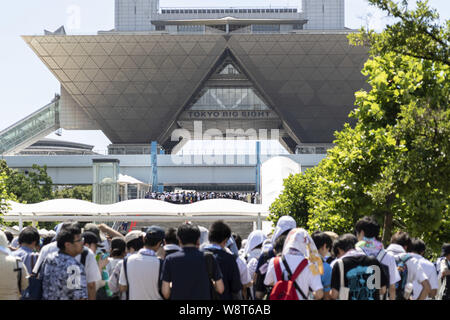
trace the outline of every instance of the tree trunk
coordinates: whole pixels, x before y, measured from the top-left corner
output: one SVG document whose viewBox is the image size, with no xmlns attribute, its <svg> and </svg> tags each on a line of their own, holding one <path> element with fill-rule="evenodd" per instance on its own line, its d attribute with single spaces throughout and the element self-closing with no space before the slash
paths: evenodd
<svg viewBox="0 0 450 320">
<path fill-rule="evenodd" d="M 384 224 L 383 231 L 383 236 L 382 241 L 385 246 L 386 246 L 389 244 L 392 234 L 392 233 L 393 213 L 390 211 L 386 211 L 385 214 Z"/>
</svg>

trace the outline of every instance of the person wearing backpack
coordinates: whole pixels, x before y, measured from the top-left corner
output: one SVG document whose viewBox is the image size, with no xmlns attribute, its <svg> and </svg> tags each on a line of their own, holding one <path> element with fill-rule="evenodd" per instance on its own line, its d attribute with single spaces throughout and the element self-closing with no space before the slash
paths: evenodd
<svg viewBox="0 0 450 320">
<path fill-rule="evenodd" d="M 362 252 L 355 249 L 357 238 L 351 234 L 344 234 L 338 238 L 333 245 L 333 250 L 337 259 L 332 263 L 331 298 L 335 300 L 339 298 L 339 300 L 380 300 L 380 296 L 384 294 L 388 283 L 387 276 L 381 267 L 381 263 L 373 256 L 369 256 Z"/>
<path fill-rule="evenodd" d="M 255 230 L 249 234 L 244 250 L 243 255 L 244 259 L 246 260 L 248 269 L 250 274 L 250 278 L 254 279 L 254 273 L 255 273 L 259 258 L 262 253 L 262 245 L 264 241 L 267 237 L 262 230 Z"/>
<path fill-rule="evenodd" d="M 20 258 L 26 267 L 29 274 L 32 272 L 33 268 L 36 263 L 38 259 L 39 254 L 37 250 L 40 240 L 40 236 L 38 230 L 32 227 L 26 227 L 20 232 L 18 240 L 20 246 L 17 250 L 12 253 L 13 256 Z"/>
<path fill-rule="evenodd" d="M 123 237 L 114 237 L 111 242 L 110 253 L 110 257 L 108 265 L 106 266 L 109 277 L 108 282 L 109 288 L 113 294 L 114 297 L 118 297 L 119 301 L 121 298 L 120 287 L 119 283 L 121 266 L 119 268 L 118 265 L 123 263 L 123 260 L 126 254 L 126 243 Z"/>
<path fill-rule="evenodd" d="M 427 300 L 433 299 L 436 296 L 439 285 L 438 282 L 438 277 L 436 269 L 433 263 L 428 260 L 424 257 L 426 246 L 424 242 L 420 239 L 412 239 L 411 244 L 411 249 L 410 255 L 418 260 L 420 266 L 427 276 L 430 286 L 430 291 Z M 421 284 L 417 280 L 413 282 L 413 292 L 411 296 L 412 300 L 416 300 L 419 296 L 423 288 Z"/>
<path fill-rule="evenodd" d="M 111 285 L 113 287 L 113 291 L 115 292 L 119 291 L 119 300 L 128 300 L 129 296 L 129 291 L 124 292 L 120 292 L 120 285 L 119 283 L 121 270 L 122 270 L 125 259 L 133 255 L 138 253 L 140 249 L 144 248 L 144 242 L 145 232 L 134 230 L 127 233 L 124 238 L 126 251 L 123 257 L 117 261 L 116 265 L 110 277 Z"/>
<path fill-rule="evenodd" d="M 162 300 L 160 278 L 163 261 L 157 257 L 157 252 L 164 244 L 165 231 L 159 226 L 152 226 L 147 229 L 144 239 L 144 248 L 140 249 L 138 253 L 125 258 L 121 270 L 119 283 L 121 292 L 125 292 L 129 289 L 129 300 Z"/>
<path fill-rule="evenodd" d="M 220 220 L 214 222 L 210 227 L 208 236 L 209 244 L 204 247 L 202 251 L 208 251 L 213 253 L 216 259 L 222 273 L 224 286 L 224 292 L 219 296 L 220 300 L 242 300 L 242 294 L 241 292 L 242 288 L 239 269 L 235 257 L 226 251 L 226 245 L 231 235 L 231 230 L 227 224 Z"/>
<path fill-rule="evenodd" d="M 395 286 L 397 282 L 401 280 L 396 264 L 394 255 L 385 250 L 382 243 L 377 238 L 380 231 L 380 226 L 376 220 L 372 217 L 366 216 L 356 222 L 355 229 L 358 242 L 355 247 L 360 251 L 367 255 L 376 257 L 388 278 L 389 282 L 388 291 L 388 296 L 390 300 L 396 300 L 396 291 Z"/>
<path fill-rule="evenodd" d="M 253 289 L 255 293 L 255 299 L 262 299 L 267 296 L 269 287 L 265 286 L 264 282 L 268 267 L 269 261 L 276 256 L 275 249 L 275 244 L 280 236 L 286 236 L 292 229 L 296 228 L 296 221 L 290 216 L 282 216 L 278 221 L 275 229 L 273 234 L 271 238 L 271 245 L 268 246 L 267 250 L 262 253 L 258 261 L 253 279 L 254 279 L 254 284 Z M 283 244 L 284 247 L 284 241 Z"/>
<path fill-rule="evenodd" d="M 42 299 L 47 300 L 87 300 L 88 296 L 86 275 L 84 266 L 74 258 L 83 252 L 83 239 L 81 234 L 81 230 L 78 225 L 74 224 L 61 230 L 57 236 L 57 244 L 59 251 L 51 254 L 46 258 L 42 266 L 41 276 L 42 278 Z"/>
<path fill-rule="evenodd" d="M 313 240 L 309 235 L 307 231 L 301 228 L 295 228 L 290 231 L 285 241 L 282 254 L 270 260 L 266 276 L 264 282 L 265 286 L 273 286 L 270 296 L 270 300 L 307 300 L 311 293 L 315 299 L 319 300 L 323 298 L 323 288 L 320 276 L 323 272 L 323 265 Z"/>
<path fill-rule="evenodd" d="M 90 300 L 96 300 L 96 283 L 102 279 L 98 263 L 93 252 L 86 247 L 82 252 L 74 258 L 83 265 L 86 273 L 87 284 L 88 298 Z M 59 249 L 56 241 L 54 241 L 49 244 L 41 248 L 40 254 L 38 259 L 33 269 L 32 275 L 37 276 L 45 259 L 51 254 L 59 251 Z M 58 224 L 56 237 L 63 230 L 75 226 L 79 228 L 79 224 L 76 222 L 66 222 L 59 225 Z"/>
<path fill-rule="evenodd" d="M 165 260 L 163 265 L 162 284 L 162 292 L 165 299 L 178 300 L 209 300 L 213 299 L 215 294 L 222 294 L 224 291 L 223 277 L 219 266 L 213 254 L 209 253 L 204 253 L 199 250 L 200 242 L 200 230 L 197 226 L 190 223 L 185 223 L 177 228 L 177 236 L 182 247 L 182 251 L 169 255 Z"/>
<path fill-rule="evenodd" d="M 423 287 L 422 291 L 416 300 L 425 300 L 431 289 L 427 276 L 421 267 L 417 259 L 407 253 L 411 246 L 411 239 L 408 233 L 401 231 L 397 231 L 391 238 L 391 244 L 385 249 L 394 255 L 401 280 L 396 283 L 396 300 L 409 300 L 413 287 L 413 282 L 416 281 Z"/>
<path fill-rule="evenodd" d="M 19 257 L 14 257 L 8 247 L 9 246 L 7 238 L 4 232 L 0 230 L 0 300 L 19 300 L 22 292 L 28 285 L 28 272 L 26 268 Z"/>
</svg>

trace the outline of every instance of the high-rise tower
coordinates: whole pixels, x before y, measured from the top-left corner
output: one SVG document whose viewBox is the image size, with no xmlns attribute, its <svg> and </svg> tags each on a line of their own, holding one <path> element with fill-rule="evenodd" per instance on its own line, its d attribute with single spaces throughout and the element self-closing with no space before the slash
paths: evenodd
<svg viewBox="0 0 450 320">
<path fill-rule="evenodd" d="M 115 31 L 126 31 L 130 32 L 135 31 L 151 31 L 155 30 L 155 26 L 151 24 L 152 19 L 158 15 L 159 7 L 159 0 L 115 0 Z"/>
</svg>

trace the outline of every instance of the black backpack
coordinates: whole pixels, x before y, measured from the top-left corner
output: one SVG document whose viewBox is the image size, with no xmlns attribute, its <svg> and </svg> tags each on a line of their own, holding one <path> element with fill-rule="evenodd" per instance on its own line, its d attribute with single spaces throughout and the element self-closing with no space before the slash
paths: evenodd
<svg viewBox="0 0 450 320">
<path fill-rule="evenodd" d="M 381 249 L 375 256 L 375 257 L 380 263 L 381 268 L 384 273 L 385 273 L 387 280 L 388 286 L 390 282 L 389 277 L 390 279 L 390 276 L 389 267 L 386 265 L 382 263 L 382 261 L 386 255 L 387 253 L 387 251 L 383 249 Z M 362 251 L 364 253 L 368 256 L 369 256 L 362 248 L 358 248 L 358 250 Z"/>
<path fill-rule="evenodd" d="M 208 274 L 210 290 L 211 298 L 213 300 L 220 300 L 220 296 L 218 292 L 215 289 L 214 284 L 213 286 L 214 270 L 214 255 L 212 252 L 208 251 L 204 251 L 204 255 Z"/>
</svg>

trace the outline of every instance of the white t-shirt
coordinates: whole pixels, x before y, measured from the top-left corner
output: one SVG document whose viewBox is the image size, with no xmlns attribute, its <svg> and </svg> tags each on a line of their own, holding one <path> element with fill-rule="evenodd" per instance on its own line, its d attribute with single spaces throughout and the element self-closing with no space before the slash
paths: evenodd
<svg viewBox="0 0 450 320">
<path fill-rule="evenodd" d="M 85 267 L 86 277 L 87 283 L 97 282 L 102 280 L 100 271 L 96 260 L 94 255 L 91 250 L 88 250 L 88 254 L 86 257 Z M 37 273 L 40 266 L 49 254 L 60 251 L 57 246 L 57 242 L 53 242 L 46 245 L 42 248 L 40 252 L 39 257 L 33 269 L 33 273 Z M 80 263 L 81 257 L 81 253 L 74 258 Z"/>
<path fill-rule="evenodd" d="M 251 280 L 252 279 L 253 279 L 255 273 L 259 258 L 261 256 L 262 252 L 262 250 L 258 248 L 255 248 L 249 252 L 247 260 L 247 265 Z"/>
<path fill-rule="evenodd" d="M 308 265 L 300 274 L 296 280 L 296 282 L 304 294 L 308 297 L 310 293 L 309 288 L 311 288 L 314 292 L 323 289 L 320 274 L 313 275 Z M 265 286 L 271 286 L 275 284 L 277 280 L 274 264 L 274 257 L 269 261 L 268 270 L 264 282 Z M 298 255 L 294 255 L 286 254 L 285 257 L 290 269 L 294 273 L 299 264 L 305 257 Z M 280 264 L 283 275 L 283 279 L 288 279 L 288 274 L 285 269 L 284 264 L 280 260 Z M 297 290 L 297 294 L 300 300 L 304 300 L 301 294 Z"/>
<path fill-rule="evenodd" d="M 435 267 L 433 263 L 432 263 L 426 259 L 419 255 L 414 253 L 410 253 L 410 255 L 417 259 L 418 262 L 420 266 L 428 278 L 429 283 L 432 290 L 436 289 L 437 290 L 439 286 L 437 272 Z M 413 283 L 413 288 L 412 299 L 416 301 L 419 297 L 421 292 L 422 292 L 423 287 L 416 279 Z M 428 296 L 427 299 L 431 299 Z"/>
<path fill-rule="evenodd" d="M 425 280 L 429 280 L 427 276 L 420 265 L 418 259 L 414 257 L 410 254 L 411 258 L 406 261 L 406 265 L 408 270 L 408 277 L 407 282 L 410 283 L 414 283 L 414 281 L 418 281 L 419 284 Z M 391 244 L 386 250 L 392 254 L 394 257 L 407 252 L 400 245 L 396 244 Z"/>
<path fill-rule="evenodd" d="M 386 252 L 386 254 L 380 262 L 385 265 L 388 266 L 389 270 L 389 280 L 391 286 L 401 280 L 401 278 L 396 265 L 395 256 L 390 252 Z"/>
<path fill-rule="evenodd" d="M 127 271 L 129 291 L 129 300 L 160 300 L 164 299 L 160 295 L 158 286 L 160 262 L 156 256 L 149 256 L 140 253 L 140 252 L 129 256 L 127 262 Z M 122 263 L 120 274 L 119 284 L 123 286 L 127 285 L 124 268 Z"/>
<path fill-rule="evenodd" d="M 250 274 L 247 265 L 244 260 L 240 257 L 239 256 L 236 260 L 239 270 L 240 274 L 240 278 L 242 285 L 245 285 L 251 282 L 252 278 L 251 279 Z"/>
</svg>

